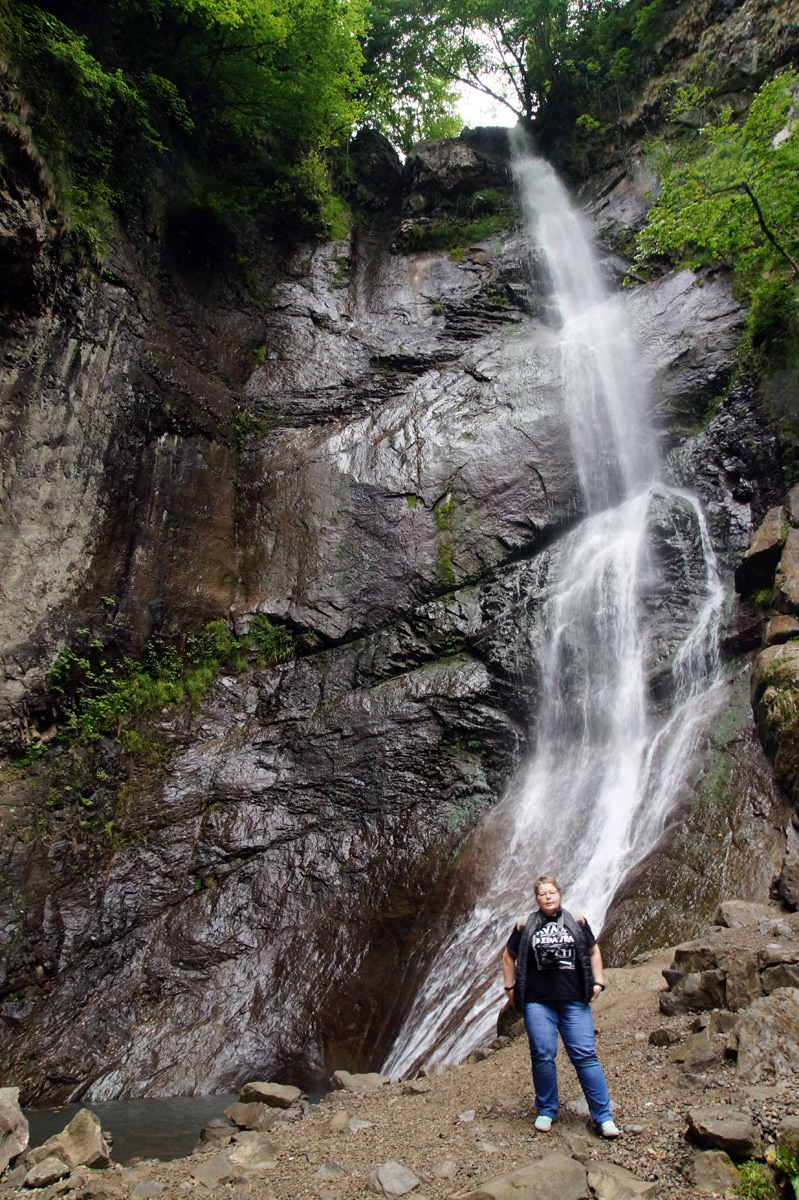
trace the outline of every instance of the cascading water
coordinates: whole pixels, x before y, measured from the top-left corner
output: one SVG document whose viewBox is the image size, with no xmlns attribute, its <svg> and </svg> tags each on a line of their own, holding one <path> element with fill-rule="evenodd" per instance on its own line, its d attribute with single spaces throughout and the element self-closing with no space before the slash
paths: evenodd
<svg viewBox="0 0 799 1200">
<path fill-rule="evenodd" d="M 585 913 L 598 931 L 614 892 L 627 871 L 655 844 L 685 781 L 686 766 L 711 709 L 719 678 L 717 629 L 724 594 L 702 512 L 693 496 L 657 482 L 658 458 L 638 356 L 619 300 L 605 294 L 587 231 L 553 170 L 541 160 L 521 156 L 514 165 L 530 242 L 542 259 L 551 287 L 552 321 L 558 331 L 564 399 L 573 452 L 588 516 L 562 544 L 553 564 L 550 595 L 543 609 L 542 689 L 538 699 L 537 746 L 533 761 L 475 835 L 474 854 L 491 880 L 482 898 L 439 951 L 406 1018 L 383 1070 L 395 1077 L 429 1061 L 458 1061 L 493 1032 L 499 998 L 498 955 L 515 917 L 530 907 L 532 880 L 545 870 L 557 874 L 571 909 Z M 642 597 L 657 565 L 652 543 L 653 509 L 679 509 L 692 528 L 703 564 L 692 620 L 672 658 L 670 711 L 656 723 L 648 712 Z"/>
</svg>

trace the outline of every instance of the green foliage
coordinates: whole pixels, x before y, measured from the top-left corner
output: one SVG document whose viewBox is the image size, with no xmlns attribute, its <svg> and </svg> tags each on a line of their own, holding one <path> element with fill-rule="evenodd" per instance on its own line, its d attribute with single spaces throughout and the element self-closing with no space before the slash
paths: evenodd
<svg viewBox="0 0 799 1200">
<path fill-rule="evenodd" d="M 743 1200 L 778 1200 L 778 1194 L 774 1186 L 772 1178 L 768 1170 L 763 1164 L 750 1159 L 739 1166 L 741 1181 L 735 1188 L 735 1194 Z"/>
<path fill-rule="evenodd" d="M 568 136 L 581 113 L 596 122 L 595 132 L 619 112 L 653 67 L 659 40 L 679 0 L 501 0 L 372 0 L 369 12 L 370 29 L 365 45 L 367 87 L 364 97 L 367 118 L 406 147 L 416 136 L 435 136 L 429 126 L 451 110 L 453 83 L 468 84 L 504 105 L 524 123 L 533 126 L 543 139 Z M 581 156 L 588 162 L 584 124 Z"/>
<path fill-rule="evenodd" d="M 797 74 L 789 70 L 762 86 L 745 121 L 738 125 L 729 109 L 722 110 L 692 139 L 683 139 L 676 148 L 659 147 L 657 168 L 663 189 L 638 240 L 637 262 L 652 256 L 669 256 L 694 269 L 721 264 L 734 270 L 737 295 L 750 306 L 742 349 L 744 360 L 756 362 L 766 354 L 786 366 L 799 366 L 799 189 L 796 184 L 799 167 L 799 137 L 791 117 L 796 102 Z M 675 111 L 698 108 L 711 112 L 707 94 L 691 87 L 678 94 Z"/>
<path fill-rule="evenodd" d="M 136 199 L 148 169 L 169 154 L 189 164 L 194 200 L 221 213 L 283 213 L 305 228 L 324 230 L 332 197 L 329 151 L 347 138 L 360 109 L 356 96 L 362 58 L 359 38 L 364 28 L 363 0 L 53 0 L 34 5 L 8 0 L 0 10 L 0 48 L 18 71 L 21 88 L 31 107 L 33 134 L 53 174 L 61 208 L 68 222 L 99 252 L 108 233 L 111 209 Z"/>
<path fill-rule="evenodd" d="M 454 217 L 441 219 L 429 224 L 415 223 L 400 233 L 393 244 L 393 249 L 400 253 L 408 253 L 416 251 L 450 249 L 453 253 L 449 256 L 459 261 L 464 257 L 465 249 L 500 233 L 512 227 L 516 219 L 515 213 L 510 207 L 498 213 L 491 213 L 471 220 Z"/>
<path fill-rule="evenodd" d="M 295 654 L 293 641 L 290 634 L 282 627 L 274 623 L 264 614 L 258 613 L 255 617 L 248 636 L 256 649 L 258 665 L 263 668 L 281 662 L 291 660 Z"/>
</svg>

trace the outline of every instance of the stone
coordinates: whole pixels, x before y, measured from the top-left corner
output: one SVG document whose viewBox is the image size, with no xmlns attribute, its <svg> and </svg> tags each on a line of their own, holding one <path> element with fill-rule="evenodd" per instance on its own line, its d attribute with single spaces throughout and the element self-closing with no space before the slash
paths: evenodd
<svg viewBox="0 0 799 1200">
<path fill-rule="evenodd" d="M 81 1109 L 62 1131 L 48 1139 L 45 1143 L 29 1152 L 29 1158 L 34 1162 L 39 1162 L 52 1155 L 67 1163 L 70 1168 L 83 1165 L 97 1169 L 104 1169 L 111 1165 L 110 1149 L 104 1137 L 99 1119 L 89 1109 Z"/>
<path fill-rule="evenodd" d="M 341 1109 L 335 1113 L 328 1124 L 328 1128 L 334 1132 L 341 1132 L 347 1129 L 350 1121 L 350 1115 L 345 1109 Z"/>
<path fill-rule="evenodd" d="M 419 1079 L 405 1082 L 402 1086 L 401 1090 L 403 1095 L 423 1095 L 430 1092 L 431 1088 L 430 1082 L 426 1079 Z"/>
<path fill-rule="evenodd" d="M 277 1083 L 260 1081 L 254 1081 L 245 1084 L 240 1093 L 240 1103 L 245 1104 L 253 1102 L 259 1102 L 270 1107 L 287 1109 L 296 1103 L 303 1096 L 301 1090 L 293 1085 L 282 1085 Z"/>
<path fill-rule="evenodd" d="M 648 1040 L 649 1044 L 658 1047 L 666 1047 L 672 1045 L 680 1040 L 680 1035 L 677 1030 L 666 1027 L 661 1027 L 650 1032 Z"/>
<path fill-rule="evenodd" d="M 687 1116 L 689 1133 L 700 1146 L 724 1151 L 737 1156 L 746 1158 L 759 1156 L 762 1149 L 759 1130 L 749 1114 L 736 1111 L 726 1105 L 715 1105 L 702 1108 L 689 1109 Z"/>
<path fill-rule="evenodd" d="M 81 1178 L 79 1173 L 73 1172 L 68 1179 L 74 1194 L 74 1200 L 119 1200 L 129 1197 L 130 1193 L 119 1177 L 105 1171 L 101 1173 L 90 1172 L 86 1174 L 85 1178 Z"/>
<path fill-rule="evenodd" d="M 200 1139 L 201 1143 L 212 1143 L 220 1146 L 227 1145 L 230 1141 L 235 1130 L 229 1121 L 225 1121 L 220 1118 L 213 1118 L 207 1122 L 202 1128 L 200 1132 Z"/>
<path fill-rule="evenodd" d="M 24 1181 L 24 1186 L 31 1189 L 42 1188 L 55 1183 L 69 1175 L 70 1171 L 70 1166 L 55 1156 L 46 1156 L 38 1161 L 27 1171 Z"/>
<path fill-rule="evenodd" d="M 782 987 L 754 1003 L 742 1013 L 739 1027 L 738 1076 L 743 1082 L 756 1083 L 778 1080 L 799 1069 L 799 989 Z"/>
<path fill-rule="evenodd" d="M 239 1101 L 231 1105 L 224 1110 L 225 1114 L 233 1124 L 242 1129 L 256 1131 L 270 1126 L 276 1119 L 276 1109 L 260 1101 L 254 1101 L 243 1103 Z M 228 1132 L 232 1131 L 228 1127 Z"/>
<path fill-rule="evenodd" d="M 143 1180 L 136 1184 L 130 1193 L 130 1200 L 155 1200 L 167 1191 L 167 1185 L 162 1182 L 154 1180 Z"/>
<path fill-rule="evenodd" d="M 787 534 L 774 578 L 774 603 L 782 612 L 794 614 L 799 612 L 799 529 L 791 528 Z"/>
<path fill-rule="evenodd" d="M 660 1187 L 659 1183 L 639 1180 L 631 1171 L 615 1163 L 592 1160 L 587 1165 L 587 1174 L 588 1182 L 597 1200 L 631 1200 L 659 1192 Z"/>
<path fill-rule="evenodd" d="M 420 1186 L 420 1180 L 409 1170 L 401 1164 L 395 1161 L 391 1161 L 377 1168 L 370 1177 L 369 1185 L 372 1190 L 387 1196 L 399 1196 L 404 1195 Z"/>
<path fill-rule="evenodd" d="M 356 1095 L 365 1095 L 376 1091 L 390 1083 L 390 1077 L 374 1072 L 358 1074 L 353 1074 L 344 1070 L 338 1070 L 333 1073 L 331 1080 L 335 1088 L 341 1089 Z"/>
<path fill-rule="evenodd" d="M 457 1174 L 458 1168 L 457 1161 L 453 1158 L 447 1156 L 434 1173 L 437 1178 L 450 1180 L 454 1179 Z"/>
<path fill-rule="evenodd" d="M 698 1191 L 712 1194 L 723 1195 L 728 1192 L 736 1192 L 741 1182 L 740 1173 L 726 1152 L 719 1150 L 698 1151 L 693 1157 L 689 1169 L 689 1180 Z"/>
<path fill-rule="evenodd" d="M 760 978 L 763 994 L 769 995 L 779 988 L 799 988 L 799 963 L 780 963 L 773 966 L 768 967 L 761 972 Z"/>
<path fill-rule="evenodd" d="M 779 894 L 790 908 L 794 910 L 799 909 L 799 850 L 792 847 L 786 853 L 783 863 L 778 883 Z"/>
<path fill-rule="evenodd" d="M 690 1036 L 681 1043 L 670 1050 L 668 1056 L 670 1061 L 682 1064 L 687 1072 L 710 1068 L 720 1063 L 724 1048 L 718 1037 L 711 1033 L 707 1028 Z"/>
<path fill-rule="evenodd" d="M 752 534 L 749 547 L 735 571 L 735 588 L 740 594 L 747 595 L 772 586 L 786 540 L 787 515 L 782 505 L 769 510 L 762 522 Z"/>
<path fill-rule="evenodd" d="M 781 644 L 799 637 L 799 620 L 796 616 L 784 614 L 778 614 L 768 619 L 763 635 L 762 642 L 764 647 Z"/>
<path fill-rule="evenodd" d="M 339 1163 L 334 1160 L 330 1159 L 324 1162 L 317 1170 L 314 1174 L 314 1178 L 321 1179 L 329 1179 L 338 1178 L 346 1173 Z"/>
<path fill-rule="evenodd" d="M 352 1134 L 372 1127 L 372 1123 L 354 1116 L 349 1119 L 347 1127 Z"/>
<path fill-rule="evenodd" d="M 237 1166 L 252 1168 L 271 1168 L 277 1165 L 277 1149 L 274 1144 L 260 1133 L 248 1131 L 242 1131 L 234 1136 L 232 1147 L 224 1151 L 230 1162 Z"/>
<path fill-rule="evenodd" d="M 713 917 L 714 923 L 728 928 L 740 928 L 757 924 L 760 918 L 765 917 L 770 918 L 774 916 L 774 910 L 765 905 L 738 899 L 724 900 L 719 905 Z"/>
<path fill-rule="evenodd" d="M 23 1161 L 6 1173 L 3 1179 L 5 1186 L 10 1187 L 19 1187 L 23 1184 L 28 1168 Z"/>
<path fill-rule="evenodd" d="M 726 1008 L 734 1012 L 747 1007 L 755 1000 L 762 996 L 763 992 L 761 985 L 758 959 L 756 953 L 749 951 L 739 951 L 719 957 L 719 966 L 726 974 L 725 992 Z"/>
<path fill-rule="evenodd" d="M 28 1144 L 29 1136 L 28 1122 L 19 1105 L 19 1087 L 5 1087 L 0 1089 L 0 1177 L 9 1163 L 25 1150 Z"/>
<path fill-rule="evenodd" d="M 220 1153 L 199 1163 L 190 1170 L 191 1178 L 210 1191 L 222 1184 L 228 1182 L 236 1177 L 237 1172 L 236 1168 L 231 1162 L 229 1158 Z"/>
<path fill-rule="evenodd" d="M 474 1121 L 476 1116 L 476 1111 L 473 1109 L 462 1111 L 458 1116 L 458 1120 L 461 1122 L 466 1123 Z"/>
<path fill-rule="evenodd" d="M 799 1155 L 799 1115 L 785 1115 L 780 1121 L 776 1130 L 777 1145 L 785 1147 L 793 1156 Z"/>
<path fill-rule="evenodd" d="M 591 1195 L 585 1168 L 575 1159 L 563 1153 L 554 1152 L 504 1175 L 488 1181 L 475 1190 L 462 1196 L 460 1200 L 555 1200 L 588 1200 Z"/>
<path fill-rule="evenodd" d="M 674 979 L 673 984 L 667 992 L 661 993 L 659 1000 L 660 1011 L 665 1015 L 670 1016 L 693 1011 L 706 1010 L 726 1006 L 726 974 L 718 969 L 710 969 L 699 972 L 691 972 L 681 977 L 675 978 L 676 973 L 663 971 L 667 979 Z"/>
</svg>

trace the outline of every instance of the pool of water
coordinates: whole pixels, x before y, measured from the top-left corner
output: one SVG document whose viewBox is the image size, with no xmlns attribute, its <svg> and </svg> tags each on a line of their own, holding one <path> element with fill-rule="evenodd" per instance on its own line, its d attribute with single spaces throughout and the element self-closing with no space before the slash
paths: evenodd
<svg viewBox="0 0 799 1200">
<path fill-rule="evenodd" d="M 202 1126 L 212 1118 L 222 1116 L 225 1108 L 238 1099 L 236 1093 L 156 1099 L 121 1100 L 82 1104 L 71 1104 L 52 1109 L 24 1110 L 30 1126 L 30 1144 L 35 1147 L 62 1130 L 82 1107 L 87 1107 L 100 1119 L 103 1130 L 113 1135 L 112 1159 L 123 1164 L 134 1158 L 156 1158 L 166 1161 L 188 1155 L 198 1141 Z"/>
</svg>

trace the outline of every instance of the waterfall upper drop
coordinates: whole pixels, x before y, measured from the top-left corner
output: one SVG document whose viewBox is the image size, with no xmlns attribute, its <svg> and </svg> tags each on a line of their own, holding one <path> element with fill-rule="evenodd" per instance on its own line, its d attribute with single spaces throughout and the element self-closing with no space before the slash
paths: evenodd
<svg viewBox="0 0 799 1200">
<path fill-rule="evenodd" d="M 567 906 L 586 913 L 596 932 L 624 875 L 656 842 L 685 782 L 686 769 L 719 687 L 718 625 L 724 593 L 702 512 L 695 498 L 658 481 L 658 457 L 641 362 L 620 299 L 606 294 L 586 226 L 550 165 L 522 155 L 514 164 L 534 273 L 544 281 L 547 317 L 559 345 L 563 403 L 587 518 L 551 552 L 547 598 L 539 616 L 540 682 L 533 758 L 473 837 L 468 854 L 488 882 L 478 903 L 455 917 L 446 945 L 426 948 L 432 962 L 383 1070 L 396 1077 L 428 1061 L 458 1061 L 491 1034 L 500 1002 L 499 954 L 515 917 L 531 907 L 531 882 L 544 870 L 559 877 Z M 648 661 L 661 655 L 647 607 L 664 568 L 656 544 L 665 524 L 672 529 L 685 557 L 682 569 L 689 610 L 666 667 L 666 709 L 654 714 L 647 676 Z"/>
</svg>

